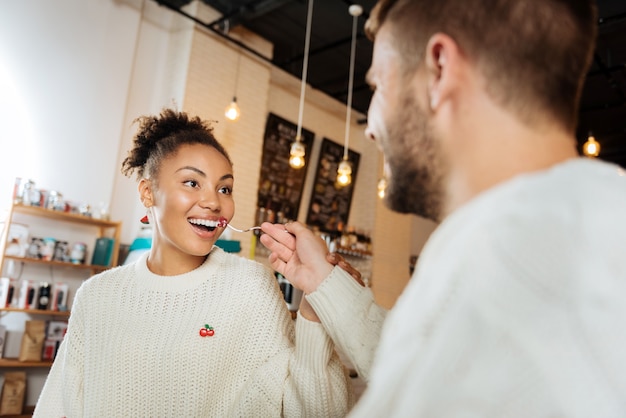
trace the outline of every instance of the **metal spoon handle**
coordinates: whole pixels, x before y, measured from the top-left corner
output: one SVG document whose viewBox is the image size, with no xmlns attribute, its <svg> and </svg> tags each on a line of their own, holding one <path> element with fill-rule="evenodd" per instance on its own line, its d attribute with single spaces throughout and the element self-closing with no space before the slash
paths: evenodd
<svg viewBox="0 0 626 418">
<path fill-rule="evenodd" d="M 231 224 L 227 224 L 227 227 L 237 232 L 242 232 L 240 233 L 247 232 L 248 232 L 252 230 L 260 230 L 261 228 L 260 226 L 256 226 L 245 229 L 242 230 L 232 226 Z"/>
</svg>

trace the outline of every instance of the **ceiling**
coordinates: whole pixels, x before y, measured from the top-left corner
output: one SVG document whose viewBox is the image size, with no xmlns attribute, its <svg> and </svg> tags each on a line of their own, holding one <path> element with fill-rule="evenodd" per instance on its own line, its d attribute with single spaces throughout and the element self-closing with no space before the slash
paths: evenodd
<svg viewBox="0 0 626 418">
<path fill-rule="evenodd" d="M 577 138 L 580 146 L 584 143 L 588 134 L 592 132 L 602 147 L 599 158 L 619 164 L 626 169 L 626 0 L 598 0 L 599 19 L 598 23 L 599 33 L 593 64 L 587 76 L 581 104 Z M 348 1 L 344 0 L 315 0 L 313 7 L 307 84 L 345 104 L 347 100 L 352 26 L 352 17 L 348 12 L 348 7 L 356 2 L 365 9 L 358 21 L 352 106 L 354 110 L 366 115 L 372 93 L 364 80 L 372 58 L 372 43 L 364 36 L 363 25 L 377 0 Z M 304 0 L 200 0 L 222 14 L 222 18 L 211 22 L 202 22 L 186 14 L 181 8 L 193 0 L 153 0 L 158 3 L 187 16 L 216 33 L 238 43 L 228 36 L 228 31 L 239 24 L 274 44 L 273 57 L 266 57 L 256 51 L 251 52 L 300 79 L 303 67 L 304 47 L 308 2 Z"/>
</svg>

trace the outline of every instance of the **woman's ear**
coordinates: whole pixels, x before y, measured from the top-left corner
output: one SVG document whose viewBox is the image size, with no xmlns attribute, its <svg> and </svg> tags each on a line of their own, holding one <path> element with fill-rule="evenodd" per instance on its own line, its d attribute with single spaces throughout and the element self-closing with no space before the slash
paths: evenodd
<svg viewBox="0 0 626 418">
<path fill-rule="evenodd" d="M 153 197 L 152 184 L 150 180 L 142 177 L 138 185 L 138 189 L 141 201 L 146 208 L 153 206 Z"/>
</svg>

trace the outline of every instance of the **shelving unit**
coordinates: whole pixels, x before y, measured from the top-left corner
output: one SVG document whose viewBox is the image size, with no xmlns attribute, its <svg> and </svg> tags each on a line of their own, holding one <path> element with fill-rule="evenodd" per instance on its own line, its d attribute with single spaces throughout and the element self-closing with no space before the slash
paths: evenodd
<svg viewBox="0 0 626 418">
<path fill-rule="evenodd" d="M 15 204 L 10 207 L 5 223 L 5 227 L 0 238 L 0 273 L 4 265 L 5 259 L 13 259 L 18 261 L 27 263 L 44 264 L 54 267 L 63 267 L 92 270 L 92 274 L 105 270 L 109 266 L 94 266 L 87 264 L 80 264 L 64 263 L 56 261 L 48 261 L 25 257 L 4 256 L 6 248 L 11 224 L 15 214 L 22 214 L 48 220 L 68 222 L 80 225 L 95 227 L 99 230 L 97 237 L 102 237 L 106 235 L 106 231 L 112 229 L 114 230 L 113 236 L 114 242 L 111 265 L 116 265 L 118 256 L 121 230 L 121 222 L 117 222 L 105 220 L 97 219 L 81 215 L 50 210 L 44 208 L 32 206 L 26 206 L 19 204 Z"/>
<path fill-rule="evenodd" d="M 7 368 L 47 368 L 52 366 L 52 361 L 20 361 L 14 358 L 0 358 L 0 367 Z"/>
<path fill-rule="evenodd" d="M 28 309 L 24 309 L 9 307 L 4 308 L 0 308 L 0 314 L 7 312 L 20 312 L 25 313 L 31 315 L 40 315 L 53 317 L 57 317 L 68 318 L 71 312 L 67 311 L 54 311 L 48 310 Z"/>
<path fill-rule="evenodd" d="M 43 266 L 48 267 L 52 270 L 70 270 L 72 275 L 86 278 L 116 265 L 118 261 L 121 227 L 121 222 L 98 219 L 76 214 L 50 210 L 39 207 L 14 204 L 9 209 L 0 238 L 0 276 L 3 272 L 6 262 L 10 259 L 23 265 Z M 11 224 L 15 222 L 15 215 L 25 219 L 32 218 L 49 229 L 58 230 L 60 236 L 65 228 L 78 226 L 79 230 L 85 229 L 85 236 L 89 235 L 94 239 L 108 236 L 114 239 L 110 266 L 91 265 L 87 263 L 81 264 L 76 264 L 68 262 L 52 261 L 9 255 L 5 255 L 8 243 Z M 37 316 L 57 320 L 69 319 L 70 311 L 61 311 L 26 309 L 11 307 L 0 308 L 0 322 L 7 322 L 7 317 L 16 314 L 25 314 L 29 317 Z M 32 371 L 26 373 L 41 373 L 34 370 L 50 368 L 52 361 L 20 361 L 15 358 L 0 358 L 0 370 L 15 369 L 26 369 Z M 23 414 L 19 417 L 29 417 L 32 413 L 34 406 L 25 406 Z M 14 327 L 20 325 L 17 321 L 22 319 L 18 317 L 11 322 Z M 67 280 L 76 280 L 74 277 Z"/>
<path fill-rule="evenodd" d="M 24 409 L 23 414 L 17 415 L 6 415 L 2 417 L 4 418 L 31 418 L 34 411 L 34 407 L 32 406 L 26 406 Z"/>
<path fill-rule="evenodd" d="M 75 264 L 66 262 L 52 261 L 48 261 L 25 257 L 7 256 L 5 254 L 4 258 L 7 260 L 14 260 L 14 261 L 46 265 L 53 267 L 62 267 L 81 270 L 90 270 L 94 273 L 100 272 L 105 270 L 109 268 L 108 266 L 100 266 L 85 264 Z"/>
</svg>

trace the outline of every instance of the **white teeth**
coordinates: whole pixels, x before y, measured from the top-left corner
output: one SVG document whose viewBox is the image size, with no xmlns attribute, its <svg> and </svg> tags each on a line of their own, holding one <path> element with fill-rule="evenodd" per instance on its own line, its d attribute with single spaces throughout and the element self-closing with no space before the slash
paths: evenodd
<svg viewBox="0 0 626 418">
<path fill-rule="evenodd" d="M 203 219 L 189 219 L 189 222 L 193 224 L 200 225 L 208 227 L 217 227 L 219 223 L 218 221 Z"/>
</svg>

